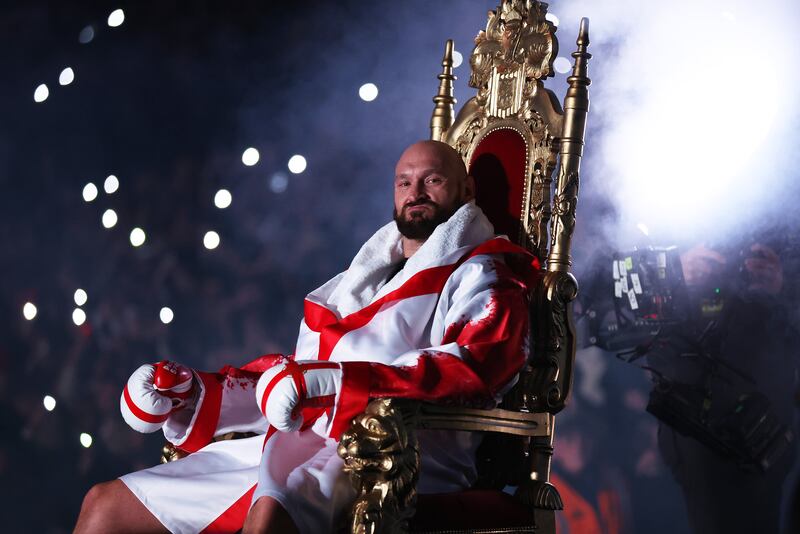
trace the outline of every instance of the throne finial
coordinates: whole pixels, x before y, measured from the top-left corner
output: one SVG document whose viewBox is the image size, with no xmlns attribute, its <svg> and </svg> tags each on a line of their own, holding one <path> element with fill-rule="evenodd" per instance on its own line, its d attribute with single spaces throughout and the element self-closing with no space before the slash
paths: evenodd
<svg viewBox="0 0 800 534">
<path fill-rule="evenodd" d="M 444 57 L 442 61 L 442 73 L 438 75 L 439 83 L 438 93 L 433 99 L 435 105 L 431 120 L 431 140 L 444 141 L 447 132 L 454 122 L 454 104 L 457 102 L 453 95 L 453 81 L 457 78 L 453 74 L 453 57 L 454 41 L 451 39 L 446 42 Z"/>
</svg>

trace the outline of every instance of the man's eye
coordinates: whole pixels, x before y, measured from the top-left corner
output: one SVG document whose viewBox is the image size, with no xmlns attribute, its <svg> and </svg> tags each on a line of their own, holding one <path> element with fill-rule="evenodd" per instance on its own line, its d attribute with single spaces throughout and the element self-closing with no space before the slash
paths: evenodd
<svg viewBox="0 0 800 534">
<path fill-rule="evenodd" d="M 396 187 L 401 188 L 407 187 L 409 186 L 409 182 L 398 182 L 396 185 Z"/>
<path fill-rule="evenodd" d="M 441 177 L 430 177 L 426 179 L 426 183 L 431 184 L 438 184 L 442 182 L 443 181 Z"/>
</svg>

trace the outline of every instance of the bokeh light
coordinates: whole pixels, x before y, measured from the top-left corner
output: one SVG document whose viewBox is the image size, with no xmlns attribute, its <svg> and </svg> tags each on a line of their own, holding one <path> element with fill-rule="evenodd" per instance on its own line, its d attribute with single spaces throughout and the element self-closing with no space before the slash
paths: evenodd
<svg viewBox="0 0 800 534">
<path fill-rule="evenodd" d="M 218 233 L 214 231 L 209 231 L 204 234 L 203 243 L 206 249 L 212 250 L 218 247 L 220 243 L 220 237 Z"/>
<path fill-rule="evenodd" d="M 284 173 L 278 172 L 273 174 L 270 180 L 269 185 L 271 191 L 275 193 L 281 193 L 285 192 L 288 186 L 288 176 Z"/>
<path fill-rule="evenodd" d="M 545 19 L 549 21 L 554 25 L 557 27 L 559 26 L 560 22 L 558 18 L 555 14 L 551 13 L 547 13 L 545 17 Z"/>
<path fill-rule="evenodd" d="M 86 44 L 92 41 L 95 33 L 94 29 L 91 25 L 87 25 L 81 30 L 79 34 L 78 39 L 81 44 Z"/>
<path fill-rule="evenodd" d="M 138 247 L 145 243 L 146 237 L 145 231 L 138 227 L 135 227 L 130 234 L 130 242 L 134 247 Z"/>
<path fill-rule="evenodd" d="M 44 102 L 48 98 L 49 94 L 49 90 L 46 84 L 41 84 L 35 89 L 34 96 L 34 101 L 38 103 Z"/>
<path fill-rule="evenodd" d="M 43 403 L 44 407 L 48 412 L 53 411 L 57 404 L 55 398 L 49 395 L 45 395 L 43 399 Z"/>
<path fill-rule="evenodd" d="M 28 320 L 32 320 L 36 317 L 37 313 L 37 308 L 34 304 L 30 302 L 26 302 L 23 307 L 23 314 L 24 318 Z"/>
<path fill-rule="evenodd" d="M 249 147 L 243 152 L 242 157 L 242 161 L 244 165 L 249 166 L 253 166 L 259 162 L 260 156 L 259 151 L 253 147 Z"/>
<path fill-rule="evenodd" d="M 572 65 L 569 59 L 562 56 L 558 56 L 554 61 L 553 66 L 556 72 L 562 74 L 568 73 L 572 69 Z"/>
<path fill-rule="evenodd" d="M 294 174 L 299 174 L 305 171 L 307 167 L 307 162 L 305 158 L 301 155 L 293 155 L 288 162 L 288 169 Z"/>
<path fill-rule="evenodd" d="M 86 202 L 90 202 L 97 198 L 98 194 L 98 189 L 94 184 L 90 182 L 85 185 L 82 191 L 83 198 Z"/>
<path fill-rule="evenodd" d="M 214 203 L 216 207 L 222 209 L 226 208 L 230 206 L 232 201 L 232 195 L 228 190 L 224 189 L 220 189 L 215 195 L 214 199 Z"/>
<path fill-rule="evenodd" d="M 112 209 L 107 209 L 102 216 L 102 223 L 105 228 L 109 229 L 115 226 L 118 222 L 118 218 L 116 212 Z"/>
<path fill-rule="evenodd" d="M 114 175 L 109 175 L 104 182 L 104 189 L 107 194 L 111 194 L 117 191 L 119 187 L 119 182 L 118 178 Z"/>
<path fill-rule="evenodd" d="M 363 100 L 367 102 L 374 101 L 377 97 L 379 92 L 377 86 L 373 83 L 364 83 L 359 89 L 359 97 Z"/>
<path fill-rule="evenodd" d="M 74 301 L 77 306 L 83 306 L 88 301 L 88 296 L 85 290 L 78 288 L 74 293 Z"/>
<path fill-rule="evenodd" d="M 91 435 L 87 433 L 81 433 L 79 438 L 81 445 L 85 448 L 90 448 L 93 442 L 93 439 Z"/>
<path fill-rule="evenodd" d="M 108 18 L 107 23 L 109 27 L 118 27 L 123 24 L 125 17 L 123 9 L 116 9 L 110 13 Z"/>
<path fill-rule="evenodd" d="M 73 69 L 69 67 L 65 67 L 61 72 L 59 76 L 59 85 L 64 86 L 71 84 L 75 78 Z"/>
<path fill-rule="evenodd" d="M 73 323 L 78 326 L 80 326 L 84 324 L 86 320 L 86 314 L 81 308 L 77 308 L 73 310 L 72 317 Z"/>
<path fill-rule="evenodd" d="M 169 324 L 174 318 L 174 314 L 171 308 L 167 307 L 162 307 L 159 313 L 160 320 L 165 324 Z"/>
<path fill-rule="evenodd" d="M 453 67 L 456 68 L 460 66 L 462 64 L 463 60 L 463 56 L 459 51 L 455 50 L 453 50 Z"/>
</svg>

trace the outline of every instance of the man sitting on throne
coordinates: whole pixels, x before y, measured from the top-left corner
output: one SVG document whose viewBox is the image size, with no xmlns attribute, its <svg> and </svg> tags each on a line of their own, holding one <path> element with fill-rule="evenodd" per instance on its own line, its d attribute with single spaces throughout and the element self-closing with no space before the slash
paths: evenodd
<svg viewBox="0 0 800 534">
<path fill-rule="evenodd" d="M 85 497 L 75 532 L 237 532 L 282 532 L 319 533 L 336 531 L 355 495 L 336 450 L 340 435 L 373 398 L 391 397 L 492 408 L 515 382 L 528 354 L 528 293 L 539 271 L 527 251 L 494 234 L 493 226 L 475 202 L 475 185 L 458 153 L 445 143 L 423 140 L 408 147 L 397 162 L 394 183 L 394 220 L 377 231 L 359 250 L 348 269 L 307 295 L 295 352 L 291 355 L 265 355 L 239 368 L 226 367 L 216 373 L 203 373 L 172 362 L 143 365 L 128 380 L 120 401 L 124 419 L 138 432 L 153 432 L 161 428 L 169 442 L 188 455 L 182 459 L 126 475 L 93 487 Z M 418 433 L 421 456 L 419 493 L 453 492 L 470 487 L 476 479 L 475 454 L 480 438 L 478 433 L 424 430 Z M 242 439 L 213 441 L 217 437 L 233 431 L 260 435 Z M 526 260 L 512 268 L 504 260 L 516 255 Z"/>
</svg>

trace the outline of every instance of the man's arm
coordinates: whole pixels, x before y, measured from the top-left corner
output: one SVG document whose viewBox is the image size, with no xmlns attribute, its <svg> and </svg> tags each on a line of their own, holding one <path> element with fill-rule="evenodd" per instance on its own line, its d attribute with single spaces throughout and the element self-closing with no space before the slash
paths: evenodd
<svg viewBox="0 0 800 534">
<path fill-rule="evenodd" d="M 369 362 L 345 362 L 341 364 L 343 373 L 341 390 L 333 417 L 330 435 L 338 438 L 354 416 L 364 411 L 369 400 L 382 397 L 408 398 L 434 402 L 485 405 L 494 401 L 496 396 L 515 379 L 528 354 L 528 288 L 501 262 L 492 262 L 498 276 L 487 283 L 477 283 L 456 289 L 445 318 L 446 329 L 440 345 L 422 348 L 404 354 L 392 365 Z M 485 270 L 486 265 L 477 265 Z"/>
</svg>

